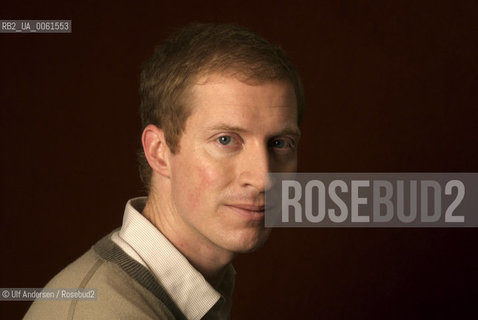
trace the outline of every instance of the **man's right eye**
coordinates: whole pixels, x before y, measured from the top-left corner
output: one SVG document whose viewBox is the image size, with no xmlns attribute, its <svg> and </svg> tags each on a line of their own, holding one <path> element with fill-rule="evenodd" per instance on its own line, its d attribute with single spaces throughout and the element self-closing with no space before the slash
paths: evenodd
<svg viewBox="0 0 478 320">
<path fill-rule="evenodd" d="M 227 145 L 231 144 L 231 143 L 233 139 L 231 136 L 222 136 L 218 138 L 218 142 L 223 145 Z"/>
</svg>

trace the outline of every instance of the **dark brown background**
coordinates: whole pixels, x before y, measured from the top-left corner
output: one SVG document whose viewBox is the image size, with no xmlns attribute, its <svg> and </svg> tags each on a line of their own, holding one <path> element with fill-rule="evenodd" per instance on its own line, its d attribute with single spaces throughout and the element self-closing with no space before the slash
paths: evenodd
<svg viewBox="0 0 478 320">
<path fill-rule="evenodd" d="M 192 21 L 211 22 L 233 22 L 245 25 L 285 48 L 301 72 L 306 89 L 307 107 L 300 150 L 300 171 L 325 172 L 478 172 L 477 103 L 478 6 L 475 1 L 324 1 L 297 2 L 287 1 L 136 1 L 86 1 L 73 5 L 59 1 L 2 1 L 0 5 L 0 19 L 72 19 L 73 34 L 0 34 L 1 186 L 1 287 L 41 287 L 58 271 L 85 251 L 100 237 L 120 225 L 125 200 L 143 194 L 135 163 L 135 152 L 139 148 L 138 77 L 140 65 L 152 52 L 154 46 L 172 30 Z M 477 315 L 478 260 L 477 255 L 478 229 L 283 229 L 274 231 L 268 243 L 258 252 L 238 257 L 235 263 L 238 273 L 232 319 L 314 319 L 423 318 L 460 318 L 468 312 Z M 29 306 L 27 302 L 2 302 L 0 306 L 2 320 L 20 318 Z"/>
</svg>

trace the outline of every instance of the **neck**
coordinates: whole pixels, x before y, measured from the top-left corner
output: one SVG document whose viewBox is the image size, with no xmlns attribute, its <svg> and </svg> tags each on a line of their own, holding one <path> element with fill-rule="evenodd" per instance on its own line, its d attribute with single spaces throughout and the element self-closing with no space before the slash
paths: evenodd
<svg viewBox="0 0 478 320">
<path fill-rule="evenodd" d="M 201 234 L 194 230 L 191 232 L 191 226 L 185 223 L 173 208 L 153 195 L 158 192 L 151 191 L 144 209 L 142 213 L 188 260 L 205 278 L 212 286 L 217 288 L 227 270 L 227 266 L 232 260 L 235 255 L 231 252 L 217 246 Z M 170 199 L 167 194 L 161 193 L 165 199 Z"/>
</svg>

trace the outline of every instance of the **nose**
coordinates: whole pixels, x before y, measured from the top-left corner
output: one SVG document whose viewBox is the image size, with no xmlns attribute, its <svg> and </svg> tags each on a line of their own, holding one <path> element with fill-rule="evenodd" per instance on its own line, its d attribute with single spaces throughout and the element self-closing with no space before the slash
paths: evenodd
<svg viewBox="0 0 478 320">
<path fill-rule="evenodd" d="M 248 146 L 248 147 L 243 154 L 240 161 L 240 184 L 245 187 L 256 189 L 256 192 L 264 192 L 271 188 L 271 181 L 268 174 L 270 171 L 271 160 L 267 145 L 263 143 L 256 143 Z"/>
</svg>

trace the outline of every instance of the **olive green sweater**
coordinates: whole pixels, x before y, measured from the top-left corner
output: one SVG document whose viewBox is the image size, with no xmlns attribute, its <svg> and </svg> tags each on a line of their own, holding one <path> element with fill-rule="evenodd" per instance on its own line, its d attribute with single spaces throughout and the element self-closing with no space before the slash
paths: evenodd
<svg viewBox="0 0 478 320">
<path fill-rule="evenodd" d="M 38 300 L 33 303 L 23 319 L 41 320 L 100 319 L 186 319 L 165 290 L 155 279 L 151 272 L 130 257 L 113 242 L 108 235 L 98 242 L 92 248 L 62 271 L 47 284 L 46 288 L 80 288 L 97 289 L 97 300 L 80 299 L 64 300 Z"/>
</svg>

